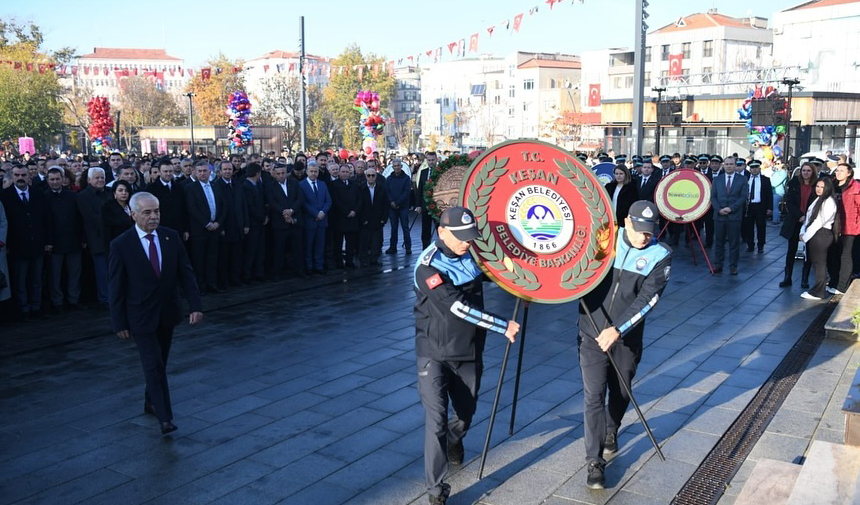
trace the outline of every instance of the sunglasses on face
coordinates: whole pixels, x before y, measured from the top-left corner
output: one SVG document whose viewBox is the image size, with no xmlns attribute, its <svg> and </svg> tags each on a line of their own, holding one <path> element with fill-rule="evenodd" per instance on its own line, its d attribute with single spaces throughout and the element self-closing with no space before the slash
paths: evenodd
<svg viewBox="0 0 860 505">
<path fill-rule="evenodd" d="M 366 177 L 371 178 L 371 177 L 375 178 L 377 176 L 374 174 L 367 174 Z"/>
</svg>

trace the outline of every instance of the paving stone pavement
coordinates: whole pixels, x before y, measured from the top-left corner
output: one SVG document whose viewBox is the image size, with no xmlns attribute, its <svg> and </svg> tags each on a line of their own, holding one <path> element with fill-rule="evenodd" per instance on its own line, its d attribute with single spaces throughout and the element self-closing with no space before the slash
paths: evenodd
<svg viewBox="0 0 860 505">
<path fill-rule="evenodd" d="M 204 325 L 177 327 L 168 370 L 178 431 L 163 439 L 153 418 L 142 413 L 142 375 L 134 345 L 112 337 L 103 314 L 76 313 L 28 327 L 4 327 L 0 358 L 0 503 L 65 504 L 211 503 L 226 504 L 424 504 L 422 447 L 423 412 L 415 389 L 411 265 L 416 258 L 399 253 L 379 269 L 327 276 L 306 287 L 291 282 L 250 287 L 207 297 Z M 779 290 L 785 244 L 777 237 L 764 254 L 743 254 L 740 275 L 711 277 L 702 263 L 694 268 L 687 251 L 677 251 L 669 287 L 646 325 L 644 354 L 633 390 L 668 460 L 661 463 L 631 409 L 619 435 L 621 450 L 607 467 L 607 491 L 586 490 L 582 430 L 582 384 L 576 356 L 576 304 L 530 306 L 514 435 L 508 435 L 518 344 L 510 356 L 484 479 L 475 479 L 505 345 L 499 334 L 489 338 L 478 410 L 465 444 L 467 462 L 449 476 L 452 504 L 668 503 L 823 306 L 800 299 L 800 287 Z M 812 439 L 832 440 L 841 436 L 839 406 L 857 363 L 857 346 L 827 340 L 720 503 L 731 503 L 755 459 L 766 457 L 795 461 Z M 512 313 L 513 296 L 488 284 L 486 307 L 502 316 Z"/>
</svg>

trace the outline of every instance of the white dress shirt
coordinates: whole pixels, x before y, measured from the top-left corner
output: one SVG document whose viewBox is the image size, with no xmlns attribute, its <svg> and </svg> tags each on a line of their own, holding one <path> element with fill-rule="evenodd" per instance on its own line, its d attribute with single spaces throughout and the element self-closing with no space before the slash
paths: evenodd
<svg viewBox="0 0 860 505">
<path fill-rule="evenodd" d="M 138 234 L 146 256 L 149 260 L 149 246 L 150 242 L 148 238 L 146 238 L 147 233 L 143 230 L 135 223 L 135 228 Z M 158 256 L 159 268 L 161 271 L 162 265 L 162 253 L 158 237 L 157 230 L 153 230 L 152 234 L 154 238 L 153 240 L 155 244 Z"/>
</svg>

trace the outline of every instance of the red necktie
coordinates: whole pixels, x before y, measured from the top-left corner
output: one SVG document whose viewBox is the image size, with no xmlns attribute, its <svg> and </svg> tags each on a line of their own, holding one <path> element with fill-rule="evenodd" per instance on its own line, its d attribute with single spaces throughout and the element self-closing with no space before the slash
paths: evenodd
<svg viewBox="0 0 860 505">
<path fill-rule="evenodd" d="M 149 241 L 149 259 L 157 277 L 160 277 L 160 269 L 157 249 L 154 241 L 155 237 L 151 234 L 144 235 Z"/>
</svg>

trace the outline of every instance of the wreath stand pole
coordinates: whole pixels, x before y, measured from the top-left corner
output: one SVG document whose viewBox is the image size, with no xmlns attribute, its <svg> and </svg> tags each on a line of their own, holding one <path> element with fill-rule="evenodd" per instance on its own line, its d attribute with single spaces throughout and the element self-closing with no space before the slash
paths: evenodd
<svg viewBox="0 0 860 505">
<path fill-rule="evenodd" d="M 508 340 L 502 361 L 500 373 L 490 417 L 488 429 L 482 453 L 478 474 L 478 480 L 482 479 L 493 428 L 501 393 L 501 389 L 511 348 L 511 342 Z M 517 298 L 513 311 L 512 320 L 516 321 L 522 300 Z"/>
<path fill-rule="evenodd" d="M 509 428 L 509 436 L 513 436 L 517 405 L 518 393 L 521 373 L 528 316 L 530 304 L 529 302 L 524 302 L 523 321 L 520 329 L 519 350 L 514 390 L 511 416 Z"/>
</svg>

